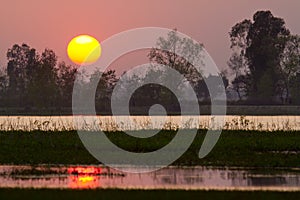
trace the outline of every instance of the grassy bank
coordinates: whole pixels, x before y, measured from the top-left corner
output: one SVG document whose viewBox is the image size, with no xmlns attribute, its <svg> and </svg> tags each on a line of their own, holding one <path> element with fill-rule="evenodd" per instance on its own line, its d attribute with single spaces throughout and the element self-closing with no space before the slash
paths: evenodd
<svg viewBox="0 0 300 200">
<path fill-rule="evenodd" d="M 62 199 L 66 200 L 71 199 L 73 200 L 78 199 L 83 199 L 87 200 L 92 199 L 115 199 L 113 200 L 122 199 L 145 199 L 143 200 L 152 199 L 161 199 L 165 200 L 170 199 L 233 199 L 253 200 L 252 199 L 260 200 L 265 200 L 270 199 L 274 200 L 281 199 L 300 199 L 300 193 L 292 192 L 251 192 L 241 192 L 233 191 L 235 192 L 221 191 L 179 191 L 151 190 L 147 191 L 141 190 L 77 190 L 52 190 L 42 189 L 38 190 L 32 189 L 0 189 L 0 199 L 29 199 L 33 200 L 38 199 L 48 200 L 57 199 Z"/>
<path fill-rule="evenodd" d="M 217 144 L 211 153 L 203 159 L 198 159 L 198 153 L 206 132 L 200 130 L 189 150 L 176 161 L 173 165 L 202 165 L 225 166 L 267 167 L 300 167 L 300 132 L 268 132 L 246 131 L 223 131 L 221 136 Z M 81 142 L 76 131 L 61 132 L 43 132 L 39 131 L 27 132 L 0 132 L 0 164 L 95 164 L 99 164 L 99 162 L 89 154 Z M 127 150 L 137 152 L 148 152 L 163 147 L 177 134 L 173 131 L 162 131 L 150 139 L 139 139 L 127 136 L 120 132 L 106 134 L 117 145 Z"/>
</svg>

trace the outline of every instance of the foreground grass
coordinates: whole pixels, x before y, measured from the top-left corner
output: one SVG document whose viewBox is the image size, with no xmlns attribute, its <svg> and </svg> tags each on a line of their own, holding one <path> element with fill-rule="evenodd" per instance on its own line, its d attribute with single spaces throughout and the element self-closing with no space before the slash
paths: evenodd
<svg viewBox="0 0 300 200">
<path fill-rule="evenodd" d="M 246 131 L 223 131 L 221 136 L 217 144 L 211 153 L 203 159 L 198 159 L 198 153 L 206 132 L 199 130 L 197 136 L 187 152 L 176 161 L 173 165 L 202 165 L 225 166 L 267 167 L 300 167 L 300 132 L 268 132 Z M 81 142 L 76 131 L 55 132 L 47 132 L 35 131 L 31 132 L 14 131 L 10 132 L 0 132 L 0 164 L 99 164 L 99 162 L 89 154 Z M 144 139 L 139 139 L 128 136 L 120 132 L 106 134 L 117 145 L 127 150 L 135 152 L 146 152 L 153 151 L 162 147 L 168 143 L 175 136 L 176 132 L 172 131 L 162 131 L 152 138 Z"/>
<path fill-rule="evenodd" d="M 38 199 L 48 200 L 57 199 L 62 199 L 66 200 L 70 199 L 74 200 L 76 199 L 80 200 L 99 199 L 115 199 L 113 200 L 122 199 L 141 199 L 145 200 L 150 199 L 161 199 L 165 200 L 170 199 L 233 199 L 254 200 L 252 199 L 261 200 L 259 199 L 265 200 L 270 199 L 274 200 L 281 199 L 300 199 L 300 193 L 292 192 L 248 192 L 241 192 L 235 191 L 231 192 L 227 191 L 182 191 L 174 190 L 176 191 L 156 190 L 114 190 L 110 189 L 104 190 L 63 190 L 41 189 L 0 189 L 0 199 L 8 199 L 12 200 L 17 199 L 29 199 L 33 200 Z"/>
</svg>

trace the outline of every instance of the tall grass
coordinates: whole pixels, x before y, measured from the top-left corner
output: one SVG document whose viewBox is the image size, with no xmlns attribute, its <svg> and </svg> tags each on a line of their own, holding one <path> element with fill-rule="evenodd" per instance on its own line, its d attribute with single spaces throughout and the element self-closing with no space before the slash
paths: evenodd
<svg viewBox="0 0 300 200">
<path fill-rule="evenodd" d="M 214 116 L 166 116 L 168 117 L 160 116 L 128 116 L 130 117 L 122 116 L 113 117 L 111 116 L 99 116 L 95 117 L 91 116 L 0 116 L 0 130 L 5 131 L 14 131 L 18 130 L 29 131 L 35 130 L 52 131 L 63 131 L 78 130 L 95 131 L 99 130 L 106 131 L 142 130 L 157 129 L 167 130 L 188 129 L 212 129 L 221 128 L 225 130 L 247 130 L 270 131 L 287 131 L 300 130 L 300 116 L 224 116 L 225 121 L 223 125 L 214 122 Z M 213 127 L 209 126 L 214 123 Z"/>
</svg>

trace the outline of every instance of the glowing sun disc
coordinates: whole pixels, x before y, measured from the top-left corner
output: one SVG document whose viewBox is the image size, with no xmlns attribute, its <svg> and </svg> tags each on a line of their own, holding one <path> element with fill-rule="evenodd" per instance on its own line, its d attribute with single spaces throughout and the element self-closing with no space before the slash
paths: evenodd
<svg viewBox="0 0 300 200">
<path fill-rule="evenodd" d="M 80 35 L 75 37 L 69 42 L 67 50 L 68 56 L 73 63 L 80 65 L 86 65 L 91 64 L 97 61 L 101 55 L 101 46 L 99 42 L 94 37 L 87 35 Z"/>
</svg>

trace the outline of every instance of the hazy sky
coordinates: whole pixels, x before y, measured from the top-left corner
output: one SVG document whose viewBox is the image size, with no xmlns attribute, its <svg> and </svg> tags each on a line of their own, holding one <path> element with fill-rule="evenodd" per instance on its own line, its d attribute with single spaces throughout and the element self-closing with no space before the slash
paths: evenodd
<svg viewBox="0 0 300 200">
<path fill-rule="evenodd" d="M 271 10 L 274 15 L 284 18 L 289 29 L 294 33 L 300 34 L 300 0 L 294 0 L 227 0 L 225 1 L 215 0 L 124 0 L 30 0 L 1 0 L 0 15 L 0 23 L 1 27 L 0 36 L 0 66 L 6 66 L 6 50 L 16 43 L 20 44 L 24 42 L 35 48 L 41 52 L 46 47 L 54 50 L 58 55 L 60 60 L 68 60 L 66 53 L 66 47 L 71 38 L 79 34 L 88 34 L 92 35 L 101 41 L 119 32 L 138 27 L 155 26 L 170 28 L 175 28 L 204 44 L 206 48 L 219 67 L 224 68 L 230 54 L 228 33 L 234 24 L 246 18 L 252 18 L 253 14 L 258 10 Z M 126 62 L 126 55 L 122 61 Z"/>
</svg>

